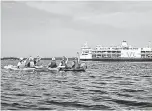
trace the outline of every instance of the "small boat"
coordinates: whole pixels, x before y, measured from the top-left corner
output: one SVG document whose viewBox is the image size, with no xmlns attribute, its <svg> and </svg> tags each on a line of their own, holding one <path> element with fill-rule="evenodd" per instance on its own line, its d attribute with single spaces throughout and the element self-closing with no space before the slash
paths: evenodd
<svg viewBox="0 0 152 111">
<path fill-rule="evenodd" d="M 33 71 L 40 72 L 48 72 L 52 71 L 50 72 L 54 71 L 52 72 L 56 71 L 54 72 L 63 71 L 74 71 L 77 72 L 84 71 L 87 69 L 84 67 L 82 67 L 78 69 L 69 68 L 65 68 L 65 66 L 60 66 L 56 68 L 50 68 L 42 66 L 36 66 L 32 68 L 26 68 L 28 67 L 22 68 L 18 68 L 17 66 L 9 65 L 8 66 L 4 66 L 4 69 L 16 71 L 31 71 L 35 72 Z"/>
<path fill-rule="evenodd" d="M 40 67 L 38 68 L 39 67 L 35 68 L 34 72 L 35 71 L 38 72 L 48 72 L 48 68 L 46 67 Z"/>
<path fill-rule="evenodd" d="M 19 68 L 10 68 L 10 70 L 19 71 L 34 71 L 36 69 L 34 68 L 21 68 L 23 69 Z"/>
<path fill-rule="evenodd" d="M 59 68 L 48 68 L 49 71 L 59 71 Z"/>
<path fill-rule="evenodd" d="M 52 72 L 65 71 L 75 71 L 76 72 L 85 71 L 87 69 L 81 68 L 77 69 L 67 68 L 62 68 L 64 67 L 60 68 L 56 67 L 58 68 L 36 68 L 35 71 L 40 72 Z"/>
<path fill-rule="evenodd" d="M 16 71 L 34 71 L 35 68 L 18 68 L 17 66 L 9 65 L 8 66 L 4 66 L 4 69 Z"/>
<path fill-rule="evenodd" d="M 50 68 L 45 67 L 41 68 L 35 68 L 35 71 L 40 72 L 45 72 L 54 71 L 58 71 L 60 69 L 56 68 Z"/>
<path fill-rule="evenodd" d="M 64 69 L 60 69 L 60 71 L 70 71 L 79 72 L 83 72 L 81 71 L 85 72 L 87 70 L 83 68 L 75 69 L 70 68 L 66 68 Z"/>
<path fill-rule="evenodd" d="M 39 69 L 40 68 L 44 68 L 44 66 L 35 66 L 33 67 Z"/>
</svg>

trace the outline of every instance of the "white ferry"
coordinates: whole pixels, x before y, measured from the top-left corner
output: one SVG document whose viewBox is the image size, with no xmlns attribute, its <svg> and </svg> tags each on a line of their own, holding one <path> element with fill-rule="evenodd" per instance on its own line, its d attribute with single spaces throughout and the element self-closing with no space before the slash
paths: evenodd
<svg viewBox="0 0 152 111">
<path fill-rule="evenodd" d="M 108 47 L 104 47 L 100 45 L 98 45 L 94 48 L 92 48 L 88 47 L 87 42 L 86 42 L 81 48 L 80 60 L 84 60 L 87 61 L 85 60 L 101 61 L 152 61 L 152 48 L 150 46 L 150 41 L 149 44 L 147 47 L 141 48 L 133 47 L 129 45 L 128 44 L 126 41 L 122 41 L 121 45 L 119 46 Z"/>
</svg>

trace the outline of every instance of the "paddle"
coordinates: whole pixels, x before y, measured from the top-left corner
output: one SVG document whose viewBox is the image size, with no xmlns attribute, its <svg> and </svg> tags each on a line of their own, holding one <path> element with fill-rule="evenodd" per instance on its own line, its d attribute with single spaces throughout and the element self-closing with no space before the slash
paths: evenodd
<svg viewBox="0 0 152 111">
<path fill-rule="evenodd" d="M 77 52 L 78 62 L 79 63 L 80 63 L 80 59 L 79 52 Z"/>
<path fill-rule="evenodd" d="M 65 59 L 67 59 L 65 63 L 67 64 L 68 60 L 68 58 Z"/>
<path fill-rule="evenodd" d="M 29 59 L 28 57 L 25 61 L 24 59 L 25 63 L 25 67 L 27 64 Z"/>
</svg>

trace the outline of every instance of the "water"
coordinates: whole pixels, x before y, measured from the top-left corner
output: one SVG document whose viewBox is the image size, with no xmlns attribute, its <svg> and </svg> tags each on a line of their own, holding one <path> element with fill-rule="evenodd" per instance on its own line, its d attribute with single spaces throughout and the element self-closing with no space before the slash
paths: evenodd
<svg viewBox="0 0 152 111">
<path fill-rule="evenodd" d="M 8 71 L 2 68 L 1 71 L 1 108 L 4 110 L 11 110 L 15 109 L 20 110 L 24 110 L 28 109 L 35 110 L 102 110 L 127 110 L 131 109 L 138 110 L 152 110 L 152 62 L 141 62 L 143 63 L 136 62 L 86 62 L 88 66 L 87 72 L 57 72 L 59 73 L 53 72 L 54 73 L 48 72 L 39 72 L 35 73 L 23 72 Z M 1 61 L 1 67 L 10 64 L 17 64 L 17 61 L 10 61 Z M 49 63 L 49 61 L 42 61 L 45 65 Z"/>
</svg>

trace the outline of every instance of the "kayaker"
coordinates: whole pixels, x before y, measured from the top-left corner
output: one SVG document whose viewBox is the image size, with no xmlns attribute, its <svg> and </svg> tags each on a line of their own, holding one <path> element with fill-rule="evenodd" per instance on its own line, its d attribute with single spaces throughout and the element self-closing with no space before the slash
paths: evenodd
<svg viewBox="0 0 152 111">
<path fill-rule="evenodd" d="M 55 58 L 53 57 L 50 64 L 47 66 L 50 68 L 56 68 L 57 66 Z"/>
<path fill-rule="evenodd" d="M 34 67 L 35 65 L 34 64 L 34 60 L 30 55 L 29 61 L 26 66 L 29 67 Z"/>
<path fill-rule="evenodd" d="M 74 69 L 79 69 L 81 64 L 80 62 L 79 53 L 78 51 L 77 53 L 77 57 L 74 59 L 72 67 Z"/>
<path fill-rule="evenodd" d="M 17 65 L 18 68 L 24 68 L 26 63 L 26 60 L 25 62 L 23 58 L 20 58 L 20 60 Z"/>
<path fill-rule="evenodd" d="M 80 68 L 80 64 L 77 57 L 76 59 L 75 57 L 75 61 L 74 59 L 72 67 L 74 69 L 79 69 Z"/>
<path fill-rule="evenodd" d="M 67 60 L 65 60 L 66 58 L 64 55 L 59 65 L 59 67 L 62 66 L 64 66 L 64 68 L 68 68 L 67 64 L 68 60 L 68 57 Z"/>
<path fill-rule="evenodd" d="M 37 66 L 42 66 L 41 59 L 38 55 L 37 57 L 34 61 L 34 65 Z"/>
</svg>

